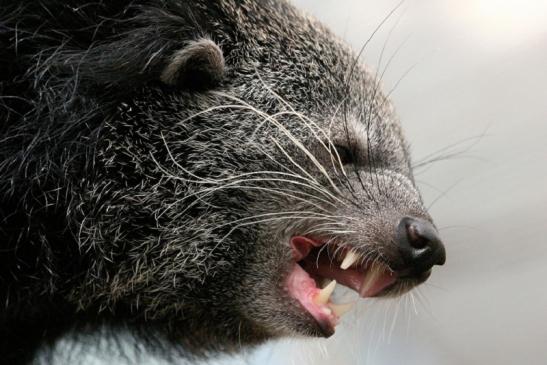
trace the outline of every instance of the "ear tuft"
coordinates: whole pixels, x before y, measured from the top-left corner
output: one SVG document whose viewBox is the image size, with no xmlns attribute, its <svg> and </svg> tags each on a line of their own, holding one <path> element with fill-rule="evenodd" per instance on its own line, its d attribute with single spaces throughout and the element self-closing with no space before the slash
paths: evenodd
<svg viewBox="0 0 547 365">
<path fill-rule="evenodd" d="M 160 77 L 161 81 L 168 85 L 181 87 L 194 90 L 201 90 L 208 89 L 215 86 L 222 80 L 225 70 L 225 64 L 222 51 L 216 43 L 209 39 L 203 38 L 198 40 L 190 42 L 188 45 L 174 53 L 163 70 Z"/>
</svg>

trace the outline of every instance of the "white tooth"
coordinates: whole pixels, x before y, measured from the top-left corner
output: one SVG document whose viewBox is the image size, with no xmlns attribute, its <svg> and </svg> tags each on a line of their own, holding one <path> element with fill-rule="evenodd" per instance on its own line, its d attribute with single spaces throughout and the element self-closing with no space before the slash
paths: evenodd
<svg viewBox="0 0 547 365">
<path fill-rule="evenodd" d="M 321 310 L 324 314 L 329 315 L 329 316 L 332 315 L 333 311 L 334 310 L 328 307 L 322 307 Z"/>
<path fill-rule="evenodd" d="M 360 255 L 356 253 L 353 251 L 348 251 L 346 254 L 346 255 L 340 266 L 341 269 L 344 270 L 348 269 L 351 266 L 357 261 L 360 256 Z"/>
<path fill-rule="evenodd" d="M 360 294 L 363 295 L 370 289 L 371 289 L 373 285 L 381 274 L 383 270 L 381 266 L 379 265 L 372 265 L 370 268 L 365 274 L 364 280 L 360 288 Z"/>
<path fill-rule="evenodd" d="M 349 302 L 351 303 L 336 304 L 332 303 L 328 304 L 329 307 L 336 316 L 340 317 L 344 314 L 350 311 L 353 307 L 355 303 L 353 302 Z"/>
<path fill-rule="evenodd" d="M 317 305 L 324 305 L 328 302 L 330 297 L 334 290 L 336 285 L 336 280 L 333 280 L 326 286 L 317 293 L 313 300 Z"/>
</svg>

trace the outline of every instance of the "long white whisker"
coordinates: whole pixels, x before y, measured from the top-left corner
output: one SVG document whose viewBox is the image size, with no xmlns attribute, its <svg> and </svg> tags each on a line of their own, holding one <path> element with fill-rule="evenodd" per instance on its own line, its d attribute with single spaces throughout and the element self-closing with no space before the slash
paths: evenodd
<svg viewBox="0 0 547 365">
<path fill-rule="evenodd" d="M 333 162 L 333 166 L 336 172 L 336 167 L 332 158 L 332 150 L 336 154 L 339 165 L 342 172 L 345 176 L 347 176 L 339 155 L 335 148 L 329 133 L 327 133 L 318 125 L 313 120 L 302 113 L 298 112 L 294 107 L 277 93 L 268 85 L 264 81 L 261 76 L 255 68 L 255 71 L 259 79 L 267 90 L 286 106 L 291 109 L 292 113 L 298 117 L 308 128 L 312 132 L 314 136 L 325 149 L 331 157 L 331 162 Z M 315 127 L 321 132 L 329 144 L 330 148 L 326 146 L 322 139 L 316 134 L 314 129 L 310 127 L 309 123 Z"/>
<path fill-rule="evenodd" d="M 270 218 L 259 220 L 257 221 L 245 222 L 238 224 L 230 229 L 230 231 L 223 236 L 215 245 L 212 250 L 213 253 L 223 241 L 237 229 L 245 226 L 274 221 L 289 219 L 301 219 L 299 220 L 306 219 L 333 219 L 330 217 L 313 216 L 308 215 L 308 216 L 295 215 L 293 216 L 286 216 Z M 220 225 L 217 228 L 225 226 L 229 224 L 233 224 L 236 221 Z M 269 214 L 274 214 L 273 212 Z M 297 212 L 300 214 L 301 212 Z"/>
<path fill-rule="evenodd" d="M 335 185 L 323 166 L 309 150 L 284 126 L 276 120 L 269 115 L 255 108 L 256 112 L 264 116 L 268 120 L 270 121 L 294 143 L 304 153 L 327 179 L 333 188 L 337 193 L 341 194 L 337 186 Z M 216 94 L 234 100 L 250 107 L 253 107 L 241 99 L 225 93 L 217 92 L 213 92 Z"/>
</svg>

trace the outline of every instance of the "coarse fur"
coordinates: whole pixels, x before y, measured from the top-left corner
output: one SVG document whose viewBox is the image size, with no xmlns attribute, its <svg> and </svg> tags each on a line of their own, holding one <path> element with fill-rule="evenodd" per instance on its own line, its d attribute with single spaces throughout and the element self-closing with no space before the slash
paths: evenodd
<svg viewBox="0 0 547 365">
<path fill-rule="evenodd" d="M 391 103 L 379 89 L 378 80 L 357 61 L 356 55 L 321 24 L 282 1 L 218 0 L 55 1 L 0 1 L 0 350 L 4 363 L 29 363 L 37 347 L 49 344 L 66 331 L 84 331 L 100 326 L 129 329 L 156 349 L 176 349 L 188 357 L 233 350 L 275 337 L 291 335 L 321 336 L 321 331 L 308 314 L 285 291 L 283 281 L 293 264 L 288 241 L 293 234 L 315 234 L 340 245 L 351 244 L 370 260 L 385 260 L 395 269 L 399 263 L 391 232 L 401 217 L 408 215 L 429 219 L 413 180 L 408 150 Z M 203 47 L 210 53 L 186 71 L 177 69 Z M 202 78 L 191 72 L 210 61 L 212 70 L 206 68 Z M 394 292 L 418 283 L 404 281 Z"/>
</svg>

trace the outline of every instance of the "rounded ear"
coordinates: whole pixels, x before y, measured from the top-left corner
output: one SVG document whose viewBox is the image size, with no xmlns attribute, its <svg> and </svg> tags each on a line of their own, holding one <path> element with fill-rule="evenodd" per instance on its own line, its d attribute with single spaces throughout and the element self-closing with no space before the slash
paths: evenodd
<svg viewBox="0 0 547 365">
<path fill-rule="evenodd" d="M 171 57 L 162 72 L 160 78 L 162 82 L 168 85 L 181 87 L 194 90 L 204 90 L 215 86 L 221 81 L 224 75 L 225 67 L 224 57 L 222 51 L 216 43 L 209 39 L 204 38 L 190 42 L 183 48 L 175 52 Z"/>
</svg>

